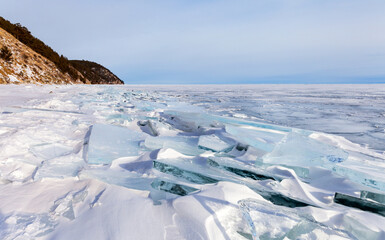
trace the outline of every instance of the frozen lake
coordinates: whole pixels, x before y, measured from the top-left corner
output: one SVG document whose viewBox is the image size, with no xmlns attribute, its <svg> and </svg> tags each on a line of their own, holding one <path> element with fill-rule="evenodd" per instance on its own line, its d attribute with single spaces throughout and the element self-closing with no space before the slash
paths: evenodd
<svg viewBox="0 0 385 240">
<path fill-rule="evenodd" d="M 157 86 L 72 86 L 0 85 L 0 239 L 369 239 L 385 239 L 385 135 L 385 85 L 261 85 Z"/>
<path fill-rule="evenodd" d="M 350 140 L 381 152 L 385 151 L 385 84 L 360 85 L 241 85 L 237 86 L 233 85 L 179 86 L 128 86 L 129 88 L 147 91 L 155 91 L 169 96 L 173 96 L 183 101 L 187 101 L 195 105 L 202 106 L 209 111 L 217 114 L 267 122 L 287 126 L 323 132 L 339 135 Z"/>
</svg>

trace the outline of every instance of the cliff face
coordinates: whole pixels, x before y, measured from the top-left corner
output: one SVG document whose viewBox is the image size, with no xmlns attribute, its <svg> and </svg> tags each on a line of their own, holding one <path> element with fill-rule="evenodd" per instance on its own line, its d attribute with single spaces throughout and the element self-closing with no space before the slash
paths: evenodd
<svg viewBox="0 0 385 240">
<path fill-rule="evenodd" d="M 114 74 L 106 68 L 101 65 L 94 62 L 82 60 L 71 60 L 70 62 L 85 78 L 90 80 L 92 85 L 93 84 L 123 84 L 125 83 L 121 80 Z"/>
<path fill-rule="evenodd" d="M 69 74 L 65 74 L 58 69 L 53 62 L 37 53 L 4 30 L 0 27 L 0 50 L 5 46 L 11 52 L 10 61 L 0 57 L 0 83 L 4 84 L 9 83 L 40 83 L 44 84 L 48 83 L 53 84 L 58 84 L 81 83 L 80 78 L 82 75 L 78 73 L 80 79 L 74 79 L 69 76 Z"/>
<path fill-rule="evenodd" d="M 27 28 L 19 24 L 13 24 L 1 17 L 0 18 L 0 83 L 31 83 L 54 84 L 75 84 L 79 83 L 88 84 L 124 84 L 124 82 L 106 68 L 99 64 L 89 61 L 69 60 L 62 55 L 60 55 L 40 40 L 32 35 Z"/>
</svg>

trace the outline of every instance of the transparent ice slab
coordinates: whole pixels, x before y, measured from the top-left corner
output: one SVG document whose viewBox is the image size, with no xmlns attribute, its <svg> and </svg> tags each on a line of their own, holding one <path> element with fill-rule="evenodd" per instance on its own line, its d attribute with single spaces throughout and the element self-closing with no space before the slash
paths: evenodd
<svg viewBox="0 0 385 240">
<path fill-rule="evenodd" d="M 216 152 L 220 152 L 222 151 L 227 152 L 231 150 L 234 146 L 237 143 L 234 141 L 226 140 L 226 141 L 221 139 L 221 138 L 214 134 L 210 134 L 212 135 L 201 135 L 199 138 L 198 144 L 199 148 L 201 148 L 205 150 L 208 150 Z"/>
<path fill-rule="evenodd" d="M 241 211 L 250 228 L 254 240 L 261 239 L 326 239 L 336 237 L 340 237 L 349 239 L 349 236 L 344 232 L 324 226 L 310 218 L 300 215 L 296 209 L 291 209 L 284 207 L 277 206 L 255 199 L 245 199 L 238 202 Z"/>
<path fill-rule="evenodd" d="M 108 164 L 112 162 L 112 160 L 122 157 L 129 156 L 134 156 L 138 155 L 139 151 L 139 142 L 145 138 L 144 134 L 139 132 L 122 127 L 110 125 L 98 124 L 93 125 L 89 141 L 88 149 L 88 153 L 87 160 L 89 164 Z"/>
<path fill-rule="evenodd" d="M 271 152 L 274 148 L 277 143 L 282 140 L 285 135 L 283 133 L 273 132 L 263 131 L 266 129 L 257 130 L 254 128 L 241 127 L 239 126 L 226 125 L 226 132 L 230 134 L 238 141 L 245 144 L 249 145 L 266 152 Z"/>
<path fill-rule="evenodd" d="M 35 180 L 46 178 L 58 178 L 62 179 L 68 177 L 76 177 L 80 171 L 84 168 L 85 164 L 83 160 L 81 159 L 69 157 L 61 157 L 63 158 L 58 158 L 53 160 L 49 160 L 42 163 L 42 165 L 38 167 L 35 174 L 33 178 Z"/>
<path fill-rule="evenodd" d="M 348 178 L 354 182 L 382 191 L 385 191 L 385 178 L 380 168 L 378 173 L 376 169 L 369 169 L 369 173 L 365 166 L 354 166 L 351 164 L 349 165 L 336 165 L 331 167 L 331 170 L 337 173 L 338 174 Z"/>
<path fill-rule="evenodd" d="M 199 191 L 199 189 L 198 189 L 180 184 L 176 183 L 168 182 L 158 179 L 155 179 L 151 184 L 151 185 L 154 189 L 163 191 L 178 195 L 183 196 L 184 196 L 191 193 Z"/>
<path fill-rule="evenodd" d="M 276 145 L 273 151 L 269 153 L 262 157 L 262 161 L 265 163 L 276 164 L 285 164 L 293 166 L 307 167 L 312 166 L 320 166 L 333 165 L 337 163 L 340 163 L 346 160 L 348 156 L 348 153 L 339 148 L 320 142 L 298 133 L 292 132 L 287 135 L 281 142 Z"/>
<path fill-rule="evenodd" d="M 193 156 L 198 155 L 204 152 L 204 150 L 198 148 L 198 137 L 177 136 L 173 137 L 166 136 L 150 137 L 150 136 L 145 139 L 144 143 L 145 147 L 146 147 L 153 150 L 157 149 L 166 148 L 171 148 L 183 154 Z"/>
<path fill-rule="evenodd" d="M 233 173 L 237 175 L 245 178 L 249 178 L 255 180 L 264 180 L 268 179 L 275 180 L 277 179 L 265 172 L 260 171 L 254 167 L 249 165 L 243 164 L 230 158 L 220 157 L 210 157 L 207 161 L 209 165 L 215 167 L 226 170 L 227 171 Z"/>
<path fill-rule="evenodd" d="M 64 145 L 59 143 L 43 143 L 45 144 L 41 144 L 33 146 L 28 150 L 34 155 L 42 160 L 46 160 L 54 158 L 71 154 L 73 152 L 73 148 Z"/>
<path fill-rule="evenodd" d="M 248 121 L 235 118 L 226 117 L 211 115 L 195 109 L 192 109 L 192 111 L 168 110 L 164 111 L 162 115 L 169 123 L 179 129 L 186 131 L 195 131 L 202 127 L 210 128 L 215 127 L 222 127 L 225 125 L 230 125 L 237 126 L 242 125 L 247 126 L 269 130 L 284 132 L 291 132 L 291 128 L 284 127 L 265 123 Z"/>
<path fill-rule="evenodd" d="M 367 191 L 361 191 L 361 193 L 360 197 L 363 199 L 368 199 L 369 201 L 369 199 L 377 202 L 383 204 L 385 204 L 385 194 L 378 193 Z"/>
<path fill-rule="evenodd" d="M 383 204 L 368 200 L 351 196 L 345 194 L 339 193 L 335 193 L 334 198 L 334 202 L 350 207 L 361 209 L 361 210 L 375 213 L 385 217 L 385 204 Z"/>
<path fill-rule="evenodd" d="M 107 168 L 92 168 L 82 171 L 79 175 L 79 179 L 97 179 L 106 183 L 120 186 L 133 189 L 142 190 L 149 190 L 151 182 L 152 182 L 153 178 L 149 177 L 145 177 L 140 174 L 137 174 L 123 170 L 123 171 L 114 170 Z"/>
<path fill-rule="evenodd" d="M 219 181 L 215 179 L 202 174 L 190 171 L 168 164 L 157 161 L 153 161 L 153 167 L 161 172 L 169 174 L 179 178 L 182 178 L 190 182 L 196 183 L 199 184 L 206 184 L 215 183 Z"/>
</svg>

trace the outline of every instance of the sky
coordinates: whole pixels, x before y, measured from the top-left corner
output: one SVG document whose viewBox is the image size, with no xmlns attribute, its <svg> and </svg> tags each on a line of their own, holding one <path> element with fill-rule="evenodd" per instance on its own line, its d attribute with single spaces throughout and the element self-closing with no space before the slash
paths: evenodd
<svg viewBox="0 0 385 240">
<path fill-rule="evenodd" d="M 142 0 L 138 1 L 108 0 L 0 0 L 0 15 L 14 23 L 18 22 L 25 26 L 36 36 L 59 53 L 71 59 L 84 59 L 97 62 L 107 67 L 128 84 L 201 84 L 304 83 L 385 83 L 385 0 L 239 0 L 235 1 L 219 0 Z"/>
</svg>

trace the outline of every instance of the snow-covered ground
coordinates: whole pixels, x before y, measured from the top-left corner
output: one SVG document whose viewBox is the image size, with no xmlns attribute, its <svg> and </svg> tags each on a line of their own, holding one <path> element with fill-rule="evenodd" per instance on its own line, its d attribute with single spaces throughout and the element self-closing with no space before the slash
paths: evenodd
<svg viewBox="0 0 385 240">
<path fill-rule="evenodd" d="M 326 86 L 262 86 L 68 86 L 2 85 L 0 89 L 0 239 L 285 239 L 385 239 L 385 157 L 384 152 L 385 85 Z"/>
</svg>

